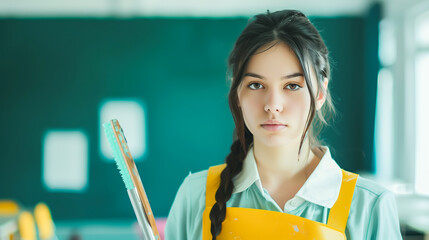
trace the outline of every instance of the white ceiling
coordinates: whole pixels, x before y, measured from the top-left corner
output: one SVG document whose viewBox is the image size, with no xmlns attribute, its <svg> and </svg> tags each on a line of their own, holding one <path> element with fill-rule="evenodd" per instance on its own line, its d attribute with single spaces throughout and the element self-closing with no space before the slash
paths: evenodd
<svg viewBox="0 0 429 240">
<path fill-rule="evenodd" d="M 152 0 L 42 0 L 0 0 L 0 16 L 5 17 L 113 17 L 154 16 L 185 16 L 210 17 L 251 16 L 258 13 L 264 12 L 268 9 L 272 11 L 283 9 L 298 9 L 302 11 L 307 15 L 320 16 L 332 16 L 359 15 L 363 14 L 374 0 L 234 0 Z"/>
</svg>

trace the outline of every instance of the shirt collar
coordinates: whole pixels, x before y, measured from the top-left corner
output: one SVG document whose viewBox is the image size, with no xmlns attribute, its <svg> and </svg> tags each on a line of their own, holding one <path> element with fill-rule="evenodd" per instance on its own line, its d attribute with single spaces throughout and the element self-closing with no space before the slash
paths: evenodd
<svg viewBox="0 0 429 240">
<path fill-rule="evenodd" d="M 324 207 L 331 208 L 337 200 L 341 186 L 342 180 L 342 173 L 340 168 L 336 162 L 332 158 L 328 147 L 324 146 L 322 148 L 324 154 L 317 166 L 301 188 L 297 193 L 296 196 L 313 203 Z M 263 196 L 266 195 L 262 186 L 253 152 L 253 147 L 251 147 L 244 161 L 242 171 L 233 179 L 234 187 L 233 193 L 238 193 L 245 190 L 255 183 L 257 187 Z"/>
</svg>

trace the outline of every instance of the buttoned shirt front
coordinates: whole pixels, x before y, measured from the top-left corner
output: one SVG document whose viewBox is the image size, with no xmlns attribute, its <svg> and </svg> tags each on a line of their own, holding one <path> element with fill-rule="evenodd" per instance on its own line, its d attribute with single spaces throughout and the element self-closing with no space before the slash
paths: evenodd
<svg viewBox="0 0 429 240">
<path fill-rule="evenodd" d="M 233 179 L 234 187 L 233 194 L 227 203 L 227 207 L 236 207 L 260 209 L 282 212 L 299 216 L 326 224 L 330 209 L 334 204 L 339 194 L 342 178 L 341 169 L 332 158 L 328 147 L 321 147 L 324 153 L 317 166 L 294 197 L 283 206 L 279 206 L 262 186 L 252 148 L 250 149 L 244 161 L 242 171 Z M 402 239 L 399 229 L 399 223 L 394 195 L 382 187 L 369 180 L 359 177 L 356 186 L 345 233 L 348 239 Z M 175 239 L 202 239 L 202 214 L 205 208 L 205 187 L 207 176 L 207 170 L 186 176 L 177 194 L 169 214 L 165 230 L 166 240 Z"/>
</svg>

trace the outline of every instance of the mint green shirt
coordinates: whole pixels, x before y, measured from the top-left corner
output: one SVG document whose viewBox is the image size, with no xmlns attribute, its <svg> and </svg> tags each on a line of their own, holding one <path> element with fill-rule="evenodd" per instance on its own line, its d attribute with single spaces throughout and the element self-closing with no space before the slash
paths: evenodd
<svg viewBox="0 0 429 240">
<path fill-rule="evenodd" d="M 280 207 L 263 187 L 260 180 L 255 159 L 251 148 L 243 163 L 243 170 L 233 179 L 234 187 L 233 193 L 226 207 L 238 207 L 260 209 L 282 212 L 299 216 L 326 224 L 328 219 L 330 209 L 338 197 L 342 180 L 342 173 L 340 168 L 332 158 L 328 147 L 321 147 L 324 153 L 315 169 L 295 196 L 287 202 L 284 206 Z M 345 233 L 348 239 L 387 239 L 391 240 L 402 239 L 400 232 L 397 208 L 394 195 L 386 189 L 367 179 L 359 177 L 356 184 Z M 165 229 L 165 240 L 185 240 L 202 239 L 202 216 L 205 209 L 205 192 L 207 176 L 207 170 L 188 175 L 179 189 L 169 214 Z"/>
</svg>

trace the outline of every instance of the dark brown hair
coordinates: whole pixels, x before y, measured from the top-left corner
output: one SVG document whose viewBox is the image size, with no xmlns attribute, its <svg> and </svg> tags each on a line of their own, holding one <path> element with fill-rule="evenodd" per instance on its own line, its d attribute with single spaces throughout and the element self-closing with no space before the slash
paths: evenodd
<svg viewBox="0 0 429 240">
<path fill-rule="evenodd" d="M 215 195 L 216 202 L 213 206 L 210 213 L 211 229 L 213 240 L 220 234 L 221 227 L 226 215 L 226 203 L 231 197 L 234 187 L 232 180 L 242 169 L 245 157 L 253 140 L 253 136 L 245 125 L 240 107 L 238 105 L 238 89 L 242 81 L 244 71 L 250 59 L 259 48 L 266 46 L 271 46 L 279 42 L 285 43 L 296 55 L 302 67 L 305 79 L 311 98 L 310 109 L 303 134 L 301 138 L 300 149 L 308 132 L 311 147 L 319 145 L 318 139 L 315 137 L 322 124 L 326 124 L 325 111 L 335 112 L 328 90 L 322 87 L 323 81 L 330 79 L 330 68 L 327 49 L 318 31 L 303 13 L 293 10 L 285 10 L 276 12 L 256 15 L 249 23 L 238 38 L 229 57 L 229 69 L 232 75 L 232 82 L 229 94 L 229 104 L 235 124 L 234 141 L 231 146 L 231 152 L 226 158 L 226 166 L 221 175 L 220 185 Z M 316 111 L 315 104 L 315 98 L 320 90 L 326 97 L 326 101 L 321 110 Z M 311 82 L 310 73 L 313 69 L 317 80 L 317 93 L 313 91 Z"/>
</svg>

